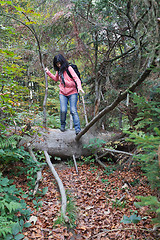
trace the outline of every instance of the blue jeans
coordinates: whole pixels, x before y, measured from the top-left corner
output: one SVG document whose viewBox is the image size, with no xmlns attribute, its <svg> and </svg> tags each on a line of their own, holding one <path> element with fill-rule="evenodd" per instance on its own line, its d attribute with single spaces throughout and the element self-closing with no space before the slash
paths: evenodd
<svg viewBox="0 0 160 240">
<path fill-rule="evenodd" d="M 68 96 L 65 96 L 62 94 L 59 95 L 60 103 L 60 117 L 61 127 L 64 128 L 65 128 L 66 122 L 66 118 L 67 110 L 68 100 L 70 104 L 70 112 L 73 118 L 74 127 L 76 132 L 77 132 L 81 131 L 80 124 L 79 116 L 78 115 L 77 108 L 78 94 L 76 93 L 74 94 L 72 94 Z"/>
</svg>

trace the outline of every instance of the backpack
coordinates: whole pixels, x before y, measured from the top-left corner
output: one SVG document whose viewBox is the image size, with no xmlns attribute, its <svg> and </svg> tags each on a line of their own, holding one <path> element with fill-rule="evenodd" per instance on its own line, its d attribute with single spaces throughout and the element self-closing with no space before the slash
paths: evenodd
<svg viewBox="0 0 160 240">
<path fill-rule="evenodd" d="M 82 80 L 81 80 L 80 73 L 78 69 L 77 65 L 71 63 L 71 64 L 68 65 L 71 66 L 81 81 L 81 83 L 82 85 Z M 71 74 L 68 69 L 67 67 L 66 71 L 70 78 L 72 78 L 74 80 Z M 77 92 L 78 92 L 77 83 L 74 81 L 76 85 Z"/>
</svg>

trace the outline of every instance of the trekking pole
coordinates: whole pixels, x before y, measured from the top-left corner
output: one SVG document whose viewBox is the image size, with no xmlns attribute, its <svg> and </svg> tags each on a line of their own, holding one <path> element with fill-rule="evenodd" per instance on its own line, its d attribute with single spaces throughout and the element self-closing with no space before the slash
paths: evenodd
<svg viewBox="0 0 160 240">
<path fill-rule="evenodd" d="M 82 97 L 82 101 L 83 105 L 85 118 L 86 124 L 87 126 L 88 123 L 87 112 L 86 113 L 85 103 L 83 95 L 80 97 Z"/>
</svg>

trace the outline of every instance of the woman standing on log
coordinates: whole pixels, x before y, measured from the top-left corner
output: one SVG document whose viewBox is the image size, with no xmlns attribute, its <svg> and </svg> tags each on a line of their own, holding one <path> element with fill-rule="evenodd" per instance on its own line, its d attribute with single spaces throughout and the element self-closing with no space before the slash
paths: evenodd
<svg viewBox="0 0 160 240">
<path fill-rule="evenodd" d="M 81 91 L 83 94 L 84 92 L 81 85 L 81 81 L 77 75 L 74 70 L 69 64 L 67 60 L 60 54 L 59 54 L 54 57 L 53 62 L 54 69 L 56 72 L 55 76 L 47 69 L 49 68 L 45 68 L 47 75 L 50 77 L 55 81 L 60 81 L 60 86 L 59 84 L 60 90 L 59 94 L 60 104 L 60 120 L 61 126 L 60 130 L 63 132 L 65 131 L 66 119 L 68 100 L 70 104 L 70 112 L 73 118 L 74 127 L 75 129 L 76 135 L 81 131 L 80 124 L 80 122 L 77 110 L 78 93 Z M 72 77 L 72 79 L 67 73 L 68 69 Z"/>
</svg>

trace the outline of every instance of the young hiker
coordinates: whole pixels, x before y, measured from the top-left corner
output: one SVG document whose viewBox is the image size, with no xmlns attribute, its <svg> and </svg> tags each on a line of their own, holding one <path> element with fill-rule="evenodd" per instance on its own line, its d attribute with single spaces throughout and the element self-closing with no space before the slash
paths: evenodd
<svg viewBox="0 0 160 240">
<path fill-rule="evenodd" d="M 60 130 L 63 132 L 65 131 L 66 119 L 68 100 L 70 104 L 70 112 L 73 118 L 74 127 L 75 129 L 76 135 L 81 131 L 80 124 L 80 122 L 77 110 L 78 93 L 81 91 L 83 94 L 84 92 L 81 85 L 81 81 L 77 75 L 74 70 L 69 64 L 67 60 L 60 54 L 59 54 L 54 57 L 53 62 L 54 70 L 57 72 L 54 76 L 48 69 L 49 68 L 45 68 L 46 74 L 50 77 L 55 81 L 60 81 L 59 87 L 60 87 L 59 97 L 60 101 L 60 120 L 61 126 Z M 71 76 L 70 77 L 67 73 L 68 69 Z"/>
</svg>

